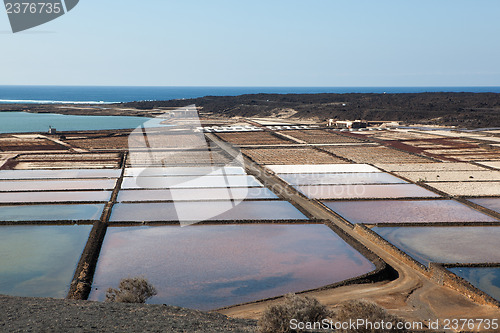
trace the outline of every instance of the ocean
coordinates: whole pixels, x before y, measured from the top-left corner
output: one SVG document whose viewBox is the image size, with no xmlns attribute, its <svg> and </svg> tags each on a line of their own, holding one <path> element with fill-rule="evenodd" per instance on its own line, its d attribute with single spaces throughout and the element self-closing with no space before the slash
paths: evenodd
<svg viewBox="0 0 500 333">
<path fill-rule="evenodd" d="M 100 86 L 0 86 L 0 103 L 5 104 L 15 103 L 30 104 L 59 104 L 63 103 L 80 104 L 100 104 L 124 102 L 151 100 L 187 99 L 208 96 L 235 96 L 245 94 L 267 93 L 292 94 L 319 93 L 407 93 L 434 92 L 489 92 L 500 93 L 500 87 L 122 87 Z"/>
</svg>

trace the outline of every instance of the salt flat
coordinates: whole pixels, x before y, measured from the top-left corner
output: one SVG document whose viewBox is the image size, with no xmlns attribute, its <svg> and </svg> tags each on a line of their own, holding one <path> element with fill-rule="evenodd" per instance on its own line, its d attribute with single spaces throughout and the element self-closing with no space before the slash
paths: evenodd
<svg viewBox="0 0 500 333">
<path fill-rule="evenodd" d="M 433 171 L 411 172 L 395 172 L 400 176 L 404 177 L 412 181 L 416 182 L 422 180 L 428 182 L 458 181 L 464 181 L 468 182 L 475 181 L 500 181 L 500 171 L 471 171 L 465 170 L 463 171 Z"/>
<path fill-rule="evenodd" d="M 374 165 L 384 170 L 393 172 L 400 171 L 405 171 L 409 172 L 418 171 L 451 171 L 468 170 L 472 171 L 477 170 L 488 170 L 488 169 L 475 165 L 468 163 L 461 162 L 451 163 L 439 162 L 437 163 L 425 163 L 403 164 L 399 163 L 389 164 L 376 164 Z"/>
<path fill-rule="evenodd" d="M 434 188 L 453 196 L 500 196 L 500 181 L 496 181 L 494 182 L 455 182 L 425 183 Z"/>
</svg>

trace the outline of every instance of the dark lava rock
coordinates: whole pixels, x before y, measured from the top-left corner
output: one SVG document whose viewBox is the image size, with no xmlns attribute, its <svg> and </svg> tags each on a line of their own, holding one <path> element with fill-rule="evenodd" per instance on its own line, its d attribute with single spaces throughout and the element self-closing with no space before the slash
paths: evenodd
<svg viewBox="0 0 500 333">
<path fill-rule="evenodd" d="M 255 332 L 258 322 L 251 320 L 233 319 L 218 313 L 210 313 L 172 306 L 160 305 L 109 303 L 43 298 L 31 298 L 15 297 L 0 295 L 0 332 L 7 332 Z"/>
</svg>

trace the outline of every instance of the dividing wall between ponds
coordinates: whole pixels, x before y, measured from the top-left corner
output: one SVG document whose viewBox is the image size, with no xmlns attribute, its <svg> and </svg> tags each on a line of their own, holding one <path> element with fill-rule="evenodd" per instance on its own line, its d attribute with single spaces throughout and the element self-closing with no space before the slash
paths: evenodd
<svg viewBox="0 0 500 333">
<path fill-rule="evenodd" d="M 475 287 L 489 295 L 493 298 L 500 303 L 500 263 L 495 265 L 471 266 L 447 267 L 447 269 L 456 275 L 464 279 L 470 283 Z"/>
<path fill-rule="evenodd" d="M 418 271 L 434 281 L 439 285 L 443 285 L 457 291 L 478 303 L 483 304 L 493 305 L 497 307 L 500 306 L 500 303 L 485 293 L 474 287 L 470 284 L 442 267 L 442 264 L 434 263 L 430 263 L 428 268 L 383 238 L 379 235 L 362 224 L 357 224 L 353 227 L 355 232 L 372 241 L 387 252 L 400 260 L 412 268 Z"/>
<path fill-rule="evenodd" d="M 484 291 L 465 279 L 452 272 L 450 268 L 444 268 L 450 266 L 446 264 L 444 266 L 440 263 L 431 263 L 430 265 L 431 279 L 440 285 L 443 285 L 459 292 L 468 298 L 480 304 L 492 305 L 496 307 L 500 307 L 500 301 Z"/>
<path fill-rule="evenodd" d="M 500 213 L 500 197 L 495 197 L 497 198 L 474 198 L 466 199 L 469 201 L 473 203 L 486 208 L 495 212 Z"/>
</svg>

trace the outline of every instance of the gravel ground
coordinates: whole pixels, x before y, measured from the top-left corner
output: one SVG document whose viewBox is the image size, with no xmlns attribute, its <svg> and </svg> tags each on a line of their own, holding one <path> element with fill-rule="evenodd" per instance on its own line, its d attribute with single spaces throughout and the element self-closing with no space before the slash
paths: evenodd
<svg viewBox="0 0 500 333">
<path fill-rule="evenodd" d="M 256 321 L 251 320 L 233 319 L 217 313 L 207 313 L 199 311 L 164 305 L 153 305 L 106 303 L 39 298 L 25 298 L 0 295 L 0 331 L 5 332 L 156 332 L 254 332 L 256 328 Z"/>
</svg>

